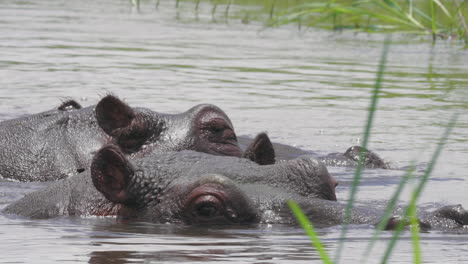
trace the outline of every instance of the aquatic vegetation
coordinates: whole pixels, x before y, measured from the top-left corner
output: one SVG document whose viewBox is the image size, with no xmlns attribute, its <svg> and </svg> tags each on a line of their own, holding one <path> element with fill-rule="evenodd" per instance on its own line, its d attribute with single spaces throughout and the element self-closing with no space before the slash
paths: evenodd
<svg viewBox="0 0 468 264">
<path fill-rule="evenodd" d="M 302 211 L 297 203 L 293 201 L 288 201 L 288 204 L 291 209 L 296 217 L 301 226 L 309 237 L 312 243 L 312 244 L 319 253 L 320 257 L 325 264 L 331 264 L 332 262 L 325 249 L 313 227 L 312 223 L 309 221 L 307 217 Z"/>
<path fill-rule="evenodd" d="M 398 223 L 388 244 L 380 263 L 388 263 L 394 248 L 406 226 L 410 226 L 413 245 L 414 257 L 414 263 L 422 263 L 422 255 L 419 236 L 420 226 L 416 212 L 416 204 L 426 184 L 458 118 L 458 114 L 454 114 L 447 125 L 445 130 L 422 176 L 419 178 L 415 188 L 411 194 L 411 198 L 401 217 L 402 219 Z M 288 202 L 290 207 L 297 219 L 319 253 L 323 263 L 335 263 L 339 263 L 341 254 L 348 229 L 351 209 L 353 208 L 361 177 L 362 171 L 362 161 L 361 165 L 356 168 L 351 187 L 351 191 L 349 196 L 346 210 L 345 221 L 341 230 L 340 242 L 335 253 L 335 257 L 333 262 L 331 260 L 312 225 L 296 203 L 292 201 Z M 378 237 L 387 226 L 392 216 L 392 212 L 396 209 L 396 203 L 400 196 L 405 185 L 413 178 L 415 169 L 414 161 L 409 167 L 406 173 L 401 179 L 392 197 L 388 203 L 382 218 L 377 226 L 371 239 L 370 239 L 361 263 L 366 263 L 372 249 Z M 374 114 L 377 109 L 377 103 L 385 69 L 390 42 L 388 37 L 385 42 L 377 73 L 376 81 L 372 90 L 371 101 L 368 112 L 368 117 L 364 132 L 363 147 L 367 147 L 371 131 Z"/>
<path fill-rule="evenodd" d="M 416 187 L 413 191 L 411 195 L 411 199 L 408 206 L 405 210 L 403 215 L 403 219 L 408 219 L 411 225 L 413 242 L 415 254 L 415 263 L 420 263 L 421 256 L 419 244 L 419 238 L 417 234 L 418 225 L 416 217 L 416 203 L 418 199 L 421 195 L 425 185 L 431 174 L 444 146 L 445 145 L 454 126 L 455 126 L 458 115 L 454 114 L 450 120 L 447 126 L 429 163 L 423 175 L 419 180 L 419 182 Z M 400 221 L 387 248 L 387 249 L 381 263 L 387 263 L 393 249 L 398 240 L 399 237 L 404 228 L 405 222 L 407 221 Z"/>
<path fill-rule="evenodd" d="M 246 24 L 251 20 L 265 22 L 267 26 L 278 26 L 286 24 L 296 23 L 300 29 L 312 27 L 333 30 L 349 30 L 369 32 L 400 32 L 422 34 L 431 34 L 434 41 L 438 38 L 448 38 L 463 39 L 468 43 L 468 5 L 466 1 L 460 0 L 447 1 L 433 0 L 425 1 L 407 0 L 287 0 L 199 0 L 175 0 L 175 7 L 179 8 L 182 2 L 189 2 L 194 3 L 194 11 L 198 15 L 200 2 L 206 2 L 212 6 L 211 13 L 213 21 L 220 11 L 225 18 L 239 19 Z M 236 6 L 235 11 L 231 6 Z"/>
<path fill-rule="evenodd" d="M 383 78 L 384 73 L 389 49 L 390 41 L 391 41 L 389 36 L 385 41 L 382 53 L 380 60 L 375 83 L 374 85 L 374 89 L 372 90 L 371 101 L 368 111 L 368 115 L 367 122 L 365 127 L 363 140 L 362 147 L 367 148 L 371 132 L 373 121 L 377 108 L 377 104 L 379 96 L 379 92 L 382 86 Z M 351 215 L 351 210 L 353 206 L 358 189 L 362 173 L 363 166 L 365 157 L 363 152 L 360 156 L 360 162 L 356 168 L 351 187 L 351 191 L 348 199 L 348 203 L 346 208 L 345 219 L 340 238 L 340 243 L 337 250 L 336 256 L 336 260 L 339 260 L 343 244 L 344 239 L 348 230 L 348 225 L 350 221 Z"/>
<path fill-rule="evenodd" d="M 468 38 L 468 28 L 466 23 L 466 19 L 468 12 L 468 7 L 464 1 L 449 1 L 443 3 L 439 0 L 421 1 L 407 0 L 403 1 L 391 0 L 384 0 L 340 1 L 330 0 L 328 1 L 316 1 L 300 4 L 294 7 L 289 8 L 278 15 L 272 24 L 277 25 L 299 21 L 305 25 L 337 30 L 340 29 L 350 29 L 371 32 L 402 32 L 432 34 L 433 38 L 439 37 L 446 38 Z"/>
</svg>

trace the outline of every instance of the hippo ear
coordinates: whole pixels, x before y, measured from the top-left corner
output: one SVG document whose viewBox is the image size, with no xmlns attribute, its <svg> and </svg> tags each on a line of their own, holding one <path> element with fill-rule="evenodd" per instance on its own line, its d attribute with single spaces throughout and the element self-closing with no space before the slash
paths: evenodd
<svg viewBox="0 0 468 264">
<path fill-rule="evenodd" d="M 129 202 L 129 196 L 127 189 L 130 179 L 133 174 L 133 171 L 130 164 L 127 160 L 124 155 L 118 147 L 114 145 L 106 145 L 98 151 L 93 160 L 91 166 L 91 175 L 94 186 L 108 199 L 113 202 L 123 204 Z"/>
<path fill-rule="evenodd" d="M 107 134 L 112 135 L 112 132 L 116 129 L 126 127 L 130 125 L 132 121 L 135 117 L 135 114 L 132 108 L 113 95 L 107 95 L 106 97 L 102 98 L 96 106 L 95 111 L 97 120 L 99 125 Z"/>
<path fill-rule="evenodd" d="M 72 99 L 71 100 L 67 100 L 62 103 L 57 109 L 61 111 L 68 111 L 81 109 L 82 107 L 79 103 Z"/>
<path fill-rule="evenodd" d="M 275 152 L 272 144 L 269 138 L 266 133 L 259 133 L 245 151 L 243 157 L 251 160 L 261 165 L 270 165 L 275 163 Z"/>
<path fill-rule="evenodd" d="M 344 154 L 343 153 L 344 156 L 353 160 L 359 163 L 361 152 L 364 158 L 364 165 L 369 168 L 376 168 L 389 169 L 389 167 L 386 162 L 375 153 L 374 152 L 362 147 L 358 146 L 353 146 L 349 148 L 348 148 Z"/>
<path fill-rule="evenodd" d="M 137 113 L 129 106 L 110 94 L 101 100 L 96 106 L 95 110 L 96 114 L 96 118 L 100 127 L 109 135 L 112 137 L 114 143 L 127 153 L 132 153 L 138 151 L 141 146 L 151 137 L 157 138 L 163 129 L 163 122 L 159 122 L 155 117 L 148 118 L 148 116 L 141 113 Z"/>
</svg>

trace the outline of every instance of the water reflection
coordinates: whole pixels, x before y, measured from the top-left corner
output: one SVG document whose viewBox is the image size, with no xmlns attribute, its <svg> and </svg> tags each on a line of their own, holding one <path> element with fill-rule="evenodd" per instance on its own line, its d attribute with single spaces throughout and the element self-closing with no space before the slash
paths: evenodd
<svg viewBox="0 0 468 264">
<path fill-rule="evenodd" d="M 139 14 L 128 1 L 54 1 L 30 1 L 0 1 L 0 120 L 47 110 L 59 104 L 62 98 L 75 98 L 84 106 L 95 104 L 101 96 L 110 92 L 124 98 L 130 104 L 170 113 L 181 112 L 198 103 L 214 103 L 227 112 L 240 135 L 254 135 L 260 131 L 267 131 L 273 140 L 316 151 L 319 155 L 342 151 L 360 140 L 381 49 L 382 36 L 376 35 L 314 31 L 301 35 L 293 28 L 266 29 L 255 23 L 245 25 L 237 21 L 213 23 L 209 6 L 201 7 L 197 22 L 192 8 L 176 10 L 172 1 L 161 1 L 157 12 L 152 1 L 141 3 Z M 2 261 L 31 263 L 32 258 L 36 263 L 73 262 L 160 262 L 309 263 L 318 257 L 298 227 L 205 228 L 137 223 L 118 223 L 112 218 L 63 218 L 35 221 L 0 215 L 0 226 Z M 466 173 L 467 169 L 468 102 L 468 51 L 453 42 L 439 42 L 434 46 L 419 37 L 396 36 L 390 52 L 382 95 L 371 138 L 371 148 L 394 164 L 394 168 L 403 168 L 415 160 L 422 171 L 441 135 L 447 119 L 456 111 L 461 112 L 460 120 L 419 202 L 424 206 L 435 208 L 434 200 L 443 204 L 460 203 L 468 208 Z M 466 254 L 466 235 L 432 233 L 422 234 L 423 259 L 452 263 L 468 262 Z M 404 171 L 367 170 L 363 177 L 358 198 L 364 205 L 382 207 L 390 197 Z M 353 226 L 345 247 L 343 263 L 357 263 L 373 232 L 372 226 Z M 0 181 L 0 208 L 43 185 Z M 335 167 L 331 172 L 341 182 L 336 193 L 341 201 L 347 198 L 353 171 Z M 409 235 L 405 233 L 391 263 L 406 263 L 412 261 L 412 247 Z M 332 252 L 339 240 L 339 228 L 319 230 L 327 248 Z M 377 245 L 369 263 L 377 263 L 393 233 L 385 233 Z M 402 197 L 401 205 L 409 200 L 410 187 Z"/>
<path fill-rule="evenodd" d="M 132 257 L 130 256 L 134 255 L 138 252 L 125 251 L 96 251 L 89 254 L 91 255 L 89 260 L 88 263 L 93 264 L 98 264 L 113 263 L 117 264 L 130 263 L 134 262 Z"/>
<path fill-rule="evenodd" d="M 303 230 L 277 226 L 273 227 L 240 228 L 234 229 L 225 227 L 212 229 L 189 227 L 176 228 L 176 234 L 165 231 L 161 233 L 152 231 L 156 236 L 145 234 L 142 238 L 143 243 L 134 237 L 124 244 L 120 244 L 113 241 L 105 241 L 105 237 L 101 238 L 98 243 L 94 242 L 93 245 L 104 247 L 111 245 L 114 249 L 118 247 L 128 248 L 132 245 L 138 245 L 139 251 L 95 251 L 90 254 L 90 263 L 101 263 L 107 261 L 144 261 L 148 262 L 167 261 L 173 262 L 184 261 L 196 262 L 221 261 L 227 260 L 237 262 L 267 261 L 267 263 L 287 260 L 296 261 L 310 261 L 318 258 L 317 254 L 306 242 L 301 235 Z M 166 227 L 174 231 L 174 225 L 163 225 L 159 227 Z M 157 224 L 152 227 L 160 231 Z M 290 246 L 284 247 L 285 240 Z"/>
</svg>

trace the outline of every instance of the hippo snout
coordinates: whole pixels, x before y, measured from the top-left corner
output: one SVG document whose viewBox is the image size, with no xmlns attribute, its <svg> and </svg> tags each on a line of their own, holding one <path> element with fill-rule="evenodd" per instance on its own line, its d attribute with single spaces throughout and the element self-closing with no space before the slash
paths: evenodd
<svg viewBox="0 0 468 264">
<path fill-rule="evenodd" d="M 335 178 L 329 174 L 328 170 L 322 162 L 310 156 L 301 156 L 296 159 L 287 161 L 286 162 L 293 175 L 292 181 L 300 181 L 298 185 L 300 189 L 301 195 L 335 201 L 337 200 L 335 190 L 335 188 L 338 184 Z"/>
</svg>

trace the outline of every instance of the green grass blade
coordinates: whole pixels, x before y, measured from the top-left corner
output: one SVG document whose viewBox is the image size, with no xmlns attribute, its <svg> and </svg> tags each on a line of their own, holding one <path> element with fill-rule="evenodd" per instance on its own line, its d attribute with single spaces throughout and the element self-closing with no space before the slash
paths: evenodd
<svg viewBox="0 0 468 264">
<path fill-rule="evenodd" d="M 405 186 L 414 175 L 415 167 L 415 162 L 412 162 L 409 168 L 401 180 L 395 192 L 387 205 L 381 220 L 378 224 L 374 233 L 370 241 L 369 242 L 362 259 L 361 263 L 367 262 L 368 257 L 374 245 L 376 240 L 381 233 L 387 225 L 390 219 L 392 213 L 395 208 L 396 203 L 402 192 Z"/>
<path fill-rule="evenodd" d="M 379 2 L 374 2 L 374 4 L 394 14 L 396 16 L 392 16 L 390 15 L 386 16 L 388 19 L 396 21 L 408 26 L 416 27 L 420 29 L 424 29 L 424 26 L 422 25 L 416 20 L 413 17 L 406 13 L 401 11 L 401 12 L 396 9 L 390 7 L 383 3 Z"/>
<path fill-rule="evenodd" d="M 298 204 L 296 202 L 289 200 L 288 205 L 293 212 L 296 218 L 309 237 L 313 245 L 319 253 L 320 257 L 325 264 L 332 264 L 332 262 L 329 257 L 315 231 L 312 224 L 305 215 L 302 211 Z"/>
<path fill-rule="evenodd" d="M 384 3 L 393 9 L 394 9 L 399 12 L 402 12 L 402 8 L 401 8 L 396 1 L 392 0 L 383 0 Z"/>
<path fill-rule="evenodd" d="M 389 34 L 385 40 L 377 74 L 377 76 L 372 95 L 370 107 L 369 107 L 367 123 L 365 128 L 363 142 L 362 147 L 367 148 L 368 140 L 369 142 L 370 132 L 372 125 L 377 104 L 379 92 L 382 85 L 385 68 L 391 39 Z M 350 194 L 346 208 L 344 222 L 341 231 L 340 237 L 340 241 L 335 257 L 335 262 L 338 263 L 341 256 L 341 252 L 343 248 L 343 244 L 348 228 L 351 216 L 351 210 L 353 206 L 355 197 L 357 192 L 360 180 L 363 167 L 363 153 L 361 153 L 357 168 L 354 175 Z"/>
<path fill-rule="evenodd" d="M 405 221 L 403 220 L 397 225 L 396 229 L 395 229 L 391 240 L 383 258 L 382 259 L 381 264 L 383 264 L 387 263 L 393 249 L 396 244 L 397 241 L 400 236 L 400 235 L 403 230 L 405 225 Z"/>
<path fill-rule="evenodd" d="M 318 7 L 320 8 L 308 9 L 300 10 L 296 12 L 292 13 L 281 14 L 275 18 L 274 18 L 270 24 L 270 26 L 278 26 L 297 21 L 298 19 L 307 15 L 313 14 L 316 13 L 320 14 L 325 12 L 325 9 L 322 7 Z"/>
<path fill-rule="evenodd" d="M 409 0 L 408 2 L 409 10 L 409 15 L 412 16 L 413 14 L 413 0 Z"/>
<path fill-rule="evenodd" d="M 391 0 L 384 0 L 384 3 L 389 7 L 394 10 L 395 10 L 393 13 L 400 16 L 405 18 L 409 21 L 416 26 L 420 28 L 424 28 L 423 25 L 418 22 L 412 15 L 412 10 L 410 10 L 407 14 L 395 1 Z M 383 4 L 380 4 L 381 2 L 376 1 L 376 2 L 373 3 L 379 4 L 384 8 Z"/>
<path fill-rule="evenodd" d="M 420 1 L 410 0 L 355 0 L 351 1 L 339 0 L 290 0 L 286 1 L 270 0 L 253 0 L 243 1 L 221 0 L 210 0 L 212 6 L 212 18 L 218 5 L 225 7 L 224 17 L 226 18 L 230 15 L 236 17 L 240 16 L 239 12 L 245 12 L 244 17 L 248 17 L 254 20 L 264 20 L 266 26 L 278 26 L 291 23 L 298 23 L 299 29 L 303 25 L 328 29 L 348 29 L 371 32 L 406 32 L 412 34 L 432 34 L 434 38 L 439 36 L 459 39 L 464 38 L 468 41 L 467 10 L 462 6 L 466 5 L 466 1 L 462 0 L 447 1 L 437 0 Z M 230 5 L 238 5 L 257 6 L 262 7 L 257 11 L 230 11 Z M 198 6 L 201 0 L 183 0 L 192 2 L 196 5 L 195 12 L 199 11 Z M 181 0 L 176 0 L 176 8 L 182 4 Z M 438 12 L 444 13 L 437 16 Z"/>
<path fill-rule="evenodd" d="M 414 10 L 414 14 L 415 13 L 419 16 L 420 16 L 422 20 L 431 24 L 432 22 L 432 17 L 431 17 L 429 13 L 429 15 L 425 13 L 420 9 L 419 8 L 415 8 Z"/>
<path fill-rule="evenodd" d="M 411 199 L 410 204 L 416 204 L 417 199 L 419 198 L 426 183 L 428 179 L 431 174 L 441 152 L 446 143 L 449 136 L 455 124 L 459 114 L 454 114 L 449 122 L 447 127 L 443 135 L 440 140 L 436 149 L 424 174 L 415 190 L 413 191 Z M 393 250 L 404 227 L 406 221 L 402 220 L 395 230 L 391 240 L 388 246 L 381 263 L 387 263 Z M 409 211 L 409 206 L 405 211 L 403 215 L 403 219 L 408 219 Z"/>
<path fill-rule="evenodd" d="M 432 0 L 430 0 L 431 19 L 431 26 L 433 38 L 434 42 L 436 38 L 436 36 L 437 29 L 436 24 L 435 10 L 434 1 Z"/>
<path fill-rule="evenodd" d="M 405 15 L 408 20 L 413 23 L 416 27 L 423 28 L 425 27 L 418 21 L 413 17 L 411 15 L 407 14 Z"/>
<path fill-rule="evenodd" d="M 442 11 L 449 17 L 451 18 L 452 17 L 449 12 L 442 3 L 438 0 L 432 0 L 433 3 L 437 4 Z"/>
<path fill-rule="evenodd" d="M 420 264 L 421 262 L 421 252 L 419 234 L 420 230 L 419 226 L 419 222 L 417 216 L 416 204 L 415 203 L 411 203 L 409 207 L 409 216 L 411 220 L 411 227 L 412 239 L 414 251 L 414 264 Z"/>
<path fill-rule="evenodd" d="M 325 14 L 343 14 L 356 17 L 371 17 L 383 22 L 384 23 L 388 23 L 400 25 L 407 27 L 423 28 L 423 26 L 407 18 L 404 13 L 398 12 L 398 10 L 380 2 L 374 4 L 388 11 L 390 14 L 379 12 L 377 12 L 367 8 L 357 6 L 356 4 L 346 5 L 338 3 L 318 4 L 304 4 L 294 8 L 282 13 L 274 19 L 276 25 L 284 24 L 296 21 L 298 16 L 302 16 L 316 14 L 316 15 Z M 309 25 L 314 25 L 317 23 L 309 23 Z M 327 15 L 323 16 L 327 18 Z"/>
<path fill-rule="evenodd" d="M 459 30 L 464 33 L 461 34 L 463 35 L 461 36 L 465 38 L 465 42 L 468 43 L 468 26 L 462 11 L 462 6 L 464 2 L 460 0 L 458 0 L 457 14 L 459 18 L 460 22 L 460 27 L 463 28 Z"/>
</svg>

